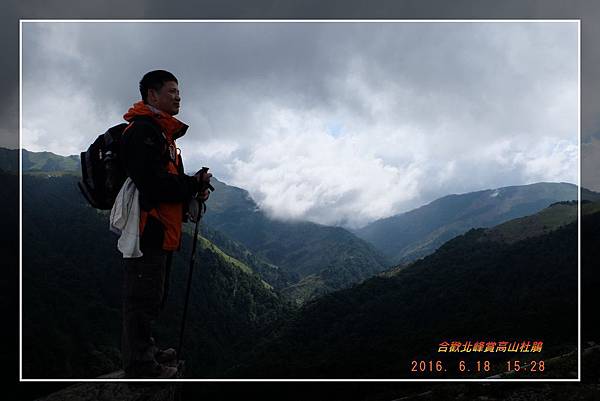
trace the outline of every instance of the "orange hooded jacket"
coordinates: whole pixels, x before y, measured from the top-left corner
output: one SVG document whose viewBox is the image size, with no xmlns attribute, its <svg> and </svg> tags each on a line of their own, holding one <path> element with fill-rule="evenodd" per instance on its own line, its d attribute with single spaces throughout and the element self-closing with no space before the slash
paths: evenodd
<svg viewBox="0 0 600 401">
<path fill-rule="evenodd" d="M 181 156 L 175 142 L 176 139 L 184 135 L 187 130 L 188 126 L 172 116 L 139 101 L 134 104 L 123 117 L 131 124 L 125 129 L 123 143 L 129 142 L 129 147 L 125 149 L 124 160 L 126 164 L 126 169 L 140 192 L 140 196 L 145 198 L 150 207 L 141 207 L 140 226 L 140 236 L 144 247 L 144 231 L 150 219 L 154 219 L 159 222 L 163 232 L 162 241 L 162 249 L 170 251 L 180 249 L 182 222 L 184 218 L 184 207 L 198 190 L 199 185 L 195 178 L 184 174 Z M 157 134 L 159 128 L 162 132 L 162 140 Z"/>
</svg>

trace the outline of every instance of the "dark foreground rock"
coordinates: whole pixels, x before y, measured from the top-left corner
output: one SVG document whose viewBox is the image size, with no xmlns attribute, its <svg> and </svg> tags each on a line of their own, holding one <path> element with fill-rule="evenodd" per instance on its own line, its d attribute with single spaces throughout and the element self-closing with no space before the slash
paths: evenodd
<svg viewBox="0 0 600 401">
<path fill-rule="evenodd" d="M 143 382 L 139 383 L 121 382 L 116 383 L 114 382 L 103 383 L 95 382 L 89 383 L 77 384 L 43 398 L 38 399 L 37 401 L 111 401 L 115 400 L 126 401 L 174 401 L 180 399 L 181 387 L 181 383 L 165 383 Z"/>
</svg>

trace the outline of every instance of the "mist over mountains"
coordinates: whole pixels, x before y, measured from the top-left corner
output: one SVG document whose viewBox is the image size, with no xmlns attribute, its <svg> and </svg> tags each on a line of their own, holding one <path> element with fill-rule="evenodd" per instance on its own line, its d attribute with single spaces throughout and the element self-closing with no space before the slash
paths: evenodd
<svg viewBox="0 0 600 401">
<path fill-rule="evenodd" d="M 360 237 L 373 245 L 396 263 L 403 263 L 417 259 L 430 254 L 445 242 L 473 228 L 480 227 L 490 227 L 512 219 L 535 213 L 555 202 L 579 199 L 577 185 L 566 183 L 536 183 L 529 185 L 514 186 L 446 196 L 414 210 L 373 222 L 354 232 Z"/>
<path fill-rule="evenodd" d="M 264 274 L 268 274 L 275 285 L 298 303 L 302 303 L 332 291 L 348 287 L 396 264 L 409 262 L 430 254 L 446 241 L 475 227 L 490 227 L 508 220 L 534 213 L 555 202 L 577 199 L 577 186 L 565 183 L 540 183 L 446 196 L 414 210 L 373 222 L 353 233 L 341 227 L 325 226 L 310 222 L 284 221 L 271 218 L 262 211 L 246 190 L 227 185 L 214 179 L 216 190 L 207 202 L 208 212 L 205 217 L 205 225 L 247 249 L 256 258 L 273 267 L 261 269 Z M 64 172 L 79 174 L 77 156 L 62 157 L 48 152 L 37 153 L 23 150 L 23 168 L 30 173 L 55 175 Z"/>
<path fill-rule="evenodd" d="M 417 351 L 426 358 L 438 340 L 452 336 L 544 336 L 547 342 L 546 357 L 574 349 L 573 311 L 576 306 L 577 205 L 571 201 L 572 185 L 548 183 L 498 189 L 497 196 L 487 191 L 446 197 L 434 202 L 436 209 L 419 208 L 426 229 L 460 226 L 465 232 L 430 252 L 428 257 L 399 265 L 388 261 L 373 245 L 342 228 L 302 222 L 284 222 L 270 219 L 257 208 L 247 191 L 216 181 L 203 224 L 198 273 L 193 284 L 188 352 L 192 377 L 402 377 L 403 361 Z M 108 233 L 107 215 L 90 208 L 76 189 L 77 170 L 56 170 L 56 166 L 69 166 L 69 160 L 44 161 L 40 155 L 32 155 L 38 165 L 23 176 L 23 313 L 24 369 L 27 377 L 94 377 L 119 367 L 120 290 L 119 285 L 120 256 L 116 248 L 116 237 Z M 191 242 L 191 229 L 187 226 L 182 250 L 176 254 L 169 303 L 156 333 L 163 339 L 176 338 Z M 15 174 L 7 163 L 1 162 L 3 186 L 14 182 Z M 488 229 L 465 227 L 500 217 L 508 221 Z M 590 223 L 600 209 L 595 202 L 585 205 Z M 566 374 L 563 368 L 554 371 L 558 375 Z M 424 230 L 412 230 L 423 238 Z M 536 213 L 523 214 L 535 206 Z"/>
<path fill-rule="evenodd" d="M 384 270 L 389 266 L 389 262 L 375 250 L 372 246 L 341 227 L 330 227 L 308 222 L 290 222 L 271 219 L 263 213 L 245 190 L 229 186 L 217 181 L 214 185 L 216 190 L 207 202 L 207 207 L 210 212 L 206 214 L 205 221 L 207 225 L 223 233 L 238 242 L 243 244 L 256 255 L 279 267 L 287 275 L 290 285 L 284 292 L 300 303 L 333 290 L 344 288 Z"/>
</svg>

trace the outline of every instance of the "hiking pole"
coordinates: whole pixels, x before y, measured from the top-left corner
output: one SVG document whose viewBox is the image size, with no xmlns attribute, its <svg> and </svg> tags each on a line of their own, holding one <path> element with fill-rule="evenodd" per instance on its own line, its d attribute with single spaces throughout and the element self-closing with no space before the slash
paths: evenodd
<svg viewBox="0 0 600 401">
<path fill-rule="evenodd" d="M 184 333 L 186 318 L 191 290 L 191 286 L 196 254 L 196 246 L 198 241 L 199 223 L 206 209 L 205 203 L 202 200 L 199 204 L 198 216 L 196 220 L 193 241 L 188 278 L 184 307 L 180 332 L 180 337 L 177 352 L 177 357 L 180 361 L 181 352 L 183 344 Z M 207 188 L 214 191 L 214 189 L 209 183 Z M 208 168 L 204 167 L 202 170 L 208 171 Z"/>
</svg>

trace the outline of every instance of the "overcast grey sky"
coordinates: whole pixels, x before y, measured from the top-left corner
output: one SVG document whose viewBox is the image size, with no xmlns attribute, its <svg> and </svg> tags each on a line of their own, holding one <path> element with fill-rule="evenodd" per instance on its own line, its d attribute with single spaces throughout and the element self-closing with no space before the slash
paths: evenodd
<svg viewBox="0 0 600 401">
<path fill-rule="evenodd" d="M 578 39 L 576 22 L 460 22 L 216 23 L 35 23 L 23 24 L 23 147 L 33 151 L 46 150 L 65 155 L 79 153 L 101 132 L 120 121 L 127 108 L 139 98 L 138 81 L 145 72 L 158 68 L 170 70 L 179 78 L 183 109 L 178 117 L 192 127 L 178 143 L 190 173 L 207 164 L 218 179 L 247 189 L 262 208 L 275 217 L 307 219 L 324 224 L 340 224 L 356 227 L 382 217 L 402 212 L 447 194 L 542 181 L 577 181 L 578 143 Z"/>
</svg>

